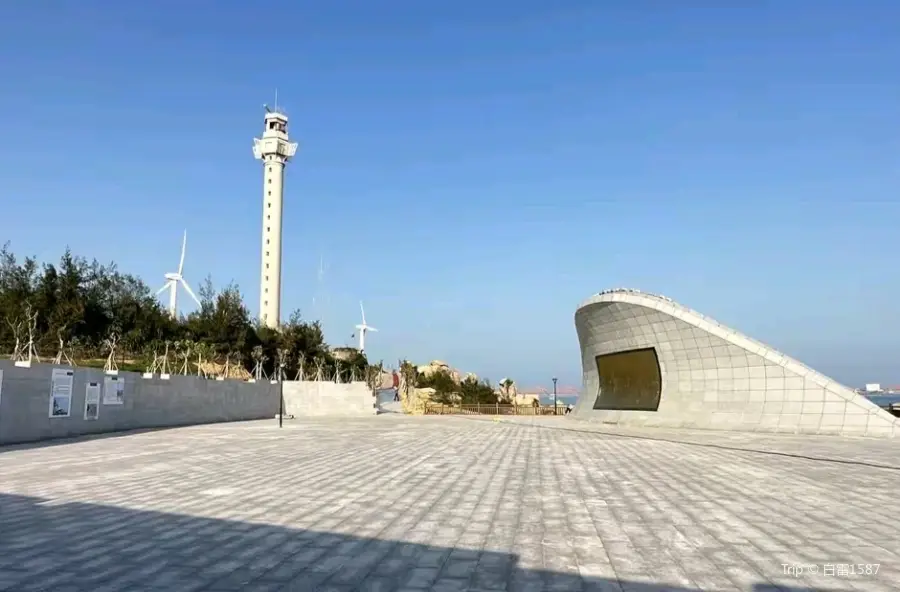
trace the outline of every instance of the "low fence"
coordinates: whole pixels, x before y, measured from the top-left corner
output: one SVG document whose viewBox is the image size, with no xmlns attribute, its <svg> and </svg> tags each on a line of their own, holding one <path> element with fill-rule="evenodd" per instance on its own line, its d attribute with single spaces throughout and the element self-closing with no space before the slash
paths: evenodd
<svg viewBox="0 0 900 592">
<path fill-rule="evenodd" d="M 507 415 L 528 416 L 551 415 L 565 415 L 565 407 L 525 405 L 521 406 L 509 404 L 495 404 L 449 405 L 433 403 L 425 404 L 424 415 Z"/>
</svg>

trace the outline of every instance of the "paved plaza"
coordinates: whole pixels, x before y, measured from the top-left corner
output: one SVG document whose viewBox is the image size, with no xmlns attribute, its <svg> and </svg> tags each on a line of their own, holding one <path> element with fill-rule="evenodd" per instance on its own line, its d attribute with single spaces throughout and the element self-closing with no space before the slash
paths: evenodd
<svg viewBox="0 0 900 592">
<path fill-rule="evenodd" d="M 494 421 L 490 418 L 380 416 L 362 420 L 291 420 L 282 430 L 272 421 L 181 428 L 32 446 L 0 448 L 0 590 L 80 592 L 209 590 L 384 591 L 532 590 L 537 591 L 837 590 L 890 591 L 900 588 L 900 453 L 900 442 L 854 439 L 645 430 L 615 431 L 561 417 Z"/>
</svg>

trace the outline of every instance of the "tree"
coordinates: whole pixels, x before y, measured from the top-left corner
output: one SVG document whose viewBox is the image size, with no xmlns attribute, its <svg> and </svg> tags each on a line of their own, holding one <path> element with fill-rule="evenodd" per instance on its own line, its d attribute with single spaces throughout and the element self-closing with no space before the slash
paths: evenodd
<svg viewBox="0 0 900 592">
<path fill-rule="evenodd" d="M 399 372 L 399 387 L 401 400 L 405 409 L 407 409 L 411 402 L 411 397 L 417 384 L 418 376 L 418 371 L 416 366 L 408 360 L 398 360 Z"/>
<path fill-rule="evenodd" d="M 462 404 L 482 404 L 489 403 L 493 404 L 498 402 L 498 396 L 488 380 L 480 381 L 473 377 L 469 376 L 462 380 L 459 386 L 460 397 Z"/>
<path fill-rule="evenodd" d="M 252 350 L 260 347 L 266 375 L 275 377 L 278 361 L 285 361 L 285 375 L 294 377 L 300 360 L 322 360 L 329 375 L 333 376 L 335 361 L 318 321 L 304 321 L 296 311 L 283 326 L 275 330 L 257 324 L 246 307 L 238 286 L 230 284 L 217 291 L 209 277 L 200 287 L 201 306 L 187 317 L 172 319 L 146 284 L 137 277 L 120 272 L 114 263 L 103 264 L 77 256 L 67 249 L 57 263 L 40 266 L 35 258 L 17 259 L 7 242 L 0 250 L 0 351 L 11 352 L 25 320 L 26 306 L 37 313 L 37 350 L 48 353 L 58 351 L 60 339 L 72 351 L 77 364 L 102 367 L 106 357 L 104 344 L 114 333 L 118 338 L 117 351 L 122 351 L 120 369 L 144 371 L 170 346 L 169 363 L 173 369 L 178 355 L 182 356 L 181 369 L 189 348 L 188 373 L 195 373 L 198 359 L 222 365 L 231 354 L 230 364 L 239 363 L 248 371 L 253 368 Z M 365 356 L 358 353 L 342 363 L 342 373 L 347 380 L 352 375 L 364 380 L 368 366 Z"/>
<path fill-rule="evenodd" d="M 512 379 L 504 378 L 499 383 L 500 398 L 510 402 L 515 403 L 516 391 L 515 383 Z"/>
<path fill-rule="evenodd" d="M 442 370 L 437 370 L 427 375 L 423 374 L 418 376 L 416 384 L 417 388 L 432 388 L 436 391 L 432 399 L 433 401 L 444 404 L 452 404 L 458 400 L 458 395 L 459 387 L 453 379 L 449 372 Z"/>
</svg>

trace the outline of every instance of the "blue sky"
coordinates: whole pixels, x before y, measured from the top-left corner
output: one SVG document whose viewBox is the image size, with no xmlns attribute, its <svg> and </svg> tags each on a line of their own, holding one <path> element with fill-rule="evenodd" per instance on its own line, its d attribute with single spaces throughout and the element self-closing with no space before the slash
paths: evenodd
<svg viewBox="0 0 900 592">
<path fill-rule="evenodd" d="M 900 210 L 899 4 L 888 1 L 712 2 L 566 0 L 249 2 L 217 0 L 122 2 L 33 0 L 0 4 L 0 131 L 0 200 L 4 205 L 0 235 L 18 252 L 54 261 L 68 244 L 79 254 L 114 261 L 158 288 L 177 264 L 181 233 L 188 228 L 186 276 L 196 287 L 208 273 L 218 285 L 237 281 L 252 311 L 257 311 L 263 171 L 251 154 L 252 138 L 262 132 L 262 103 L 273 102 L 276 87 L 300 148 L 286 175 L 283 316 L 298 307 L 306 317 L 322 317 L 331 344 L 348 343 L 364 299 L 369 323 L 381 329 L 366 344 L 374 359 L 442 359 L 495 380 L 508 375 L 523 385 L 578 384 L 580 364 L 572 314 L 581 300 L 604 288 L 626 286 L 665 294 L 781 349 L 844 382 L 900 383 L 897 235 Z M 328 267 L 321 282 L 317 279 L 320 257 Z"/>
</svg>

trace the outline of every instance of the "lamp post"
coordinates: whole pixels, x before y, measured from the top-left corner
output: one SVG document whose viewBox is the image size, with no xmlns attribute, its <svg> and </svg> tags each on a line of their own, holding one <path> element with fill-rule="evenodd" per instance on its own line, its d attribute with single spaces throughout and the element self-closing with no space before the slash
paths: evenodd
<svg viewBox="0 0 900 592">
<path fill-rule="evenodd" d="M 279 429 L 283 427 L 284 403 L 283 396 L 284 398 L 283 382 L 284 384 L 284 363 L 282 360 L 279 364 L 278 388 L 279 396 L 279 410 L 278 418 L 279 420 L 278 425 Z"/>
<path fill-rule="evenodd" d="M 276 353 L 276 361 L 277 365 L 276 372 L 276 376 L 278 384 L 279 402 L 278 422 L 279 428 L 283 428 L 284 402 L 284 383 L 285 367 L 290 354 L 289 350 L 283 348 L 279 348 Z"/>
<path fill-rule="evenodd" d="M 554 415 L 558 415 L 557 396 L 557 380 L 558 380 L 555 376 L 553 379 L 552 377 L 553 385 L 554 407 Z"/>
</svg>

